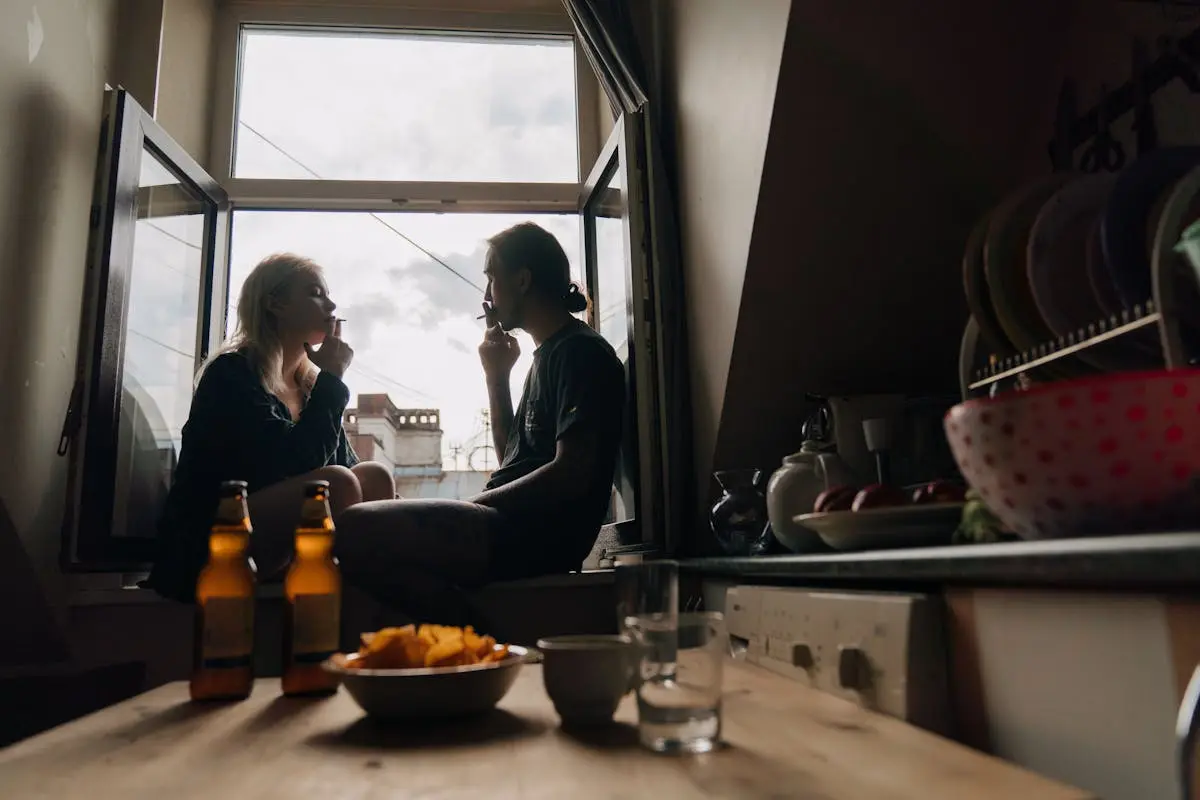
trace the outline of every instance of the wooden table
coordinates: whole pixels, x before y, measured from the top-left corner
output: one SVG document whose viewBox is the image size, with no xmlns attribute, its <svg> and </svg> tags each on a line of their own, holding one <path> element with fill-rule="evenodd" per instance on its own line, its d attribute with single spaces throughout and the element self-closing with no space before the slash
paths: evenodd
<svg viewBox="0 0 1200 800">
<path fill-rule="evenodd" d="M 188 800 L 192 798 L 367 800 L 399 798 L 657 798 L 805 798 L 809 800 L 1000 800 L 1083 800 L 1093 795 L 1061 785 L 915 728 L 751 666 L 736 663 L 727 670 L 722 749 L 704 756 L 657 756 L 637 746 L 633 697 L 626 697 L 614 725 L 585 735 L 563 732 L 542 687 L 540 667 L 527 665 L 497 711 L 473 721 L 434 725 L 386 726 L 367 720 L 345 691 L 318 701 L 281 698 L 278 679 L 261 679 L 249 701 L 225 705 L 189 704 L 186 683 L 170 684 L 0 751 L 0 797 L 25 800 L 122 799 Z"/>
</svg>

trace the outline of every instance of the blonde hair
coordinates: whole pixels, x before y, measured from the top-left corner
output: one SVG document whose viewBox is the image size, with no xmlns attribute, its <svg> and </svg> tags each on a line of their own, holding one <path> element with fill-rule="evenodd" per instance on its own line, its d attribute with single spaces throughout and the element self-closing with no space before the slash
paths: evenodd
<svg viewBox="0 0 1200 800">
<path fill-rule="evenodd" d="M 265 258 L 254 267 L 242 286 L 236 309 L 236 324 L 233 334 L 212 353 L 201 366 L 196 375 L 197 385 L 207 367 L 216 359 L 229 352 L 244 351 L 258 373 L 264 389 L 279 397 L 288 390 L 282 375 L 282 347 L 275 317 L 270 308 L 271 301 L 280 298 L 302 277 L 323 276 L 320 266 L 310 259 L 291 253 L 276 253 Z M 306 357 L 300 366 L 301 384 L 307 392 L 316 376 L 316 369 Z"/>
</svg>

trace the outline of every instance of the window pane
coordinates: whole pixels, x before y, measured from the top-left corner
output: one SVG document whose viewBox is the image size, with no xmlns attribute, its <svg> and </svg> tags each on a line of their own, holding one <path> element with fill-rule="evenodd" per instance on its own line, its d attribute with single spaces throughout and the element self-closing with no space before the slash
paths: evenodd
<svg viewBox="0 0 1200 800">
<path fill-rule="evenodd" d="M 487 394 L 477 351 L 484 329 L 481 304 L 486 283 L 483 274 L 487 238 L 516 223 L 530 219 L 553 233 L 564 247 L 578 281 L 579 227 L 575 215 L 445 214 L 402 213 L 270 212 L 234 212 L 228 329 L 232 330 L 238 294 L 248 273 L 261 258 L 281 250 L 297 252 L 322 264 L 339 317 L 344 318 L 343 335 L 356 353 L 345 379 L 352 396 L 346 419 L 347 429 L 361 457 L 395 466 L 399 492 L 406 497 L 468 498 L 479 492 L 498 462 L 486 422 Z M 515 332 L 523 352 L 512 373 L 511 390 L 515 407 L 531 362 L 534 345 L 524 332 Z M 415 244 L 435 255 L 442 263 L 421 252 Z"/>
<path fill-rule="evenodd" d="M 127 314 L 128 323 L 123 363 L 112 533 L 119 536 L 152 534 L 169 486 L 191 400 L 203 269 L 204 201 L 183 184 L 147 149 L 142 155 L 132 261 L 129 280 Z"/>
<path fill-rule="evenodd" d="M 632 302 L 629 296 L 629 266 L 625 246 L 626 196 L 624 190 L 624 171 L 618 157 L 607 175 L 594 189 L 585 209 L 585 222 L 591 229 L 595 244 L 595 263 L 590 267 L 595 280 L 591 290 L 595 295 L 596 328 L 612 346 L 625 366 L 627 387 L 632 386 L 633 374 L 630 358 L 629 331 Z M 632 405 L 634 395 L 631 391 L 627 396 L 626 430 L 620 458 L 614 479 L 613 501 L 607 522 L 616 522 L 636 518 L 637 452 L 636 410 Z"/>
<path fill-rule="evenodd" d="M 597 187 L 595 200 L 589 209 L 589 216 L 594 220 L 596 248 L 596 306 L 599 331 L 623 357 L 628 344 L 629 306 L 627 286 L 628 265 L 625 256 L 624 229 L 624 199 L 621 169 L 614 171 L 606 187 Z"/>
<path fill-rule="evenodd" d="M 506 182 L 577 182 L 578 168 L 573 44 L 569 37 L 471 37 L 402 33 L 299 32 L 248 28 L 245 35 L 235 138 L 234 176 L 244 178 Z"/>
</svg>

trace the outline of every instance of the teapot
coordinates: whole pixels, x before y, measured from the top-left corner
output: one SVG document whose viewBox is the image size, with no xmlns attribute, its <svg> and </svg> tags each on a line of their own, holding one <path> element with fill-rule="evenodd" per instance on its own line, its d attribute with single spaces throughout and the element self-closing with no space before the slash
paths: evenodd
<svg viewBox="0 0 1200 800">
<path fill-rule="evenodd" d="M 832 444 L 810 439 L 803 442 L 800 450 L 784 458 L 781 467 L 773 473 L 767 487 L 767 510 L 772 529 L 777 540 L 794 553 L 814 552 L 827 549 L 817 533 L 795 522 L 794 517 L 813 512 L 814 504 L 819 495 L 828 488 L 856 483 L 853 473 L 836 452 Z"/>
</svg>

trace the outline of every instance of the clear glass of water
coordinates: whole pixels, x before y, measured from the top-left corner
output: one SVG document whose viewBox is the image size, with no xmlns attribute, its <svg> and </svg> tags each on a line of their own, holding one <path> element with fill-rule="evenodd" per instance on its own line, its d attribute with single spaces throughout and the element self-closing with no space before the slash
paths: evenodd
<svg viewBox="0 0 1200 800">
<path fill-rule="evenodd" d="M 728 642 L 723 615 L 715 612 L 637 615 L 626 618 L 626 628 L 639 648 L 640 683 L 637 690 L 639 740 L 649 749 L 665 753 L 704 753 L 716 748 L 720 737 L 723 664 L 728 651 Z"/>
<path fill-rule="evenodd" d="M 639 563 L 618 565 L 615 569 L 615 583 L 617 599 L 617 618 L 618 628 L 621 633 L 627 633 L 627 618 L 658 614 L 674 619 L 679 607 L 678 582 L 678 562 L 669 560 L 653 560 Z"/>
</svg>

